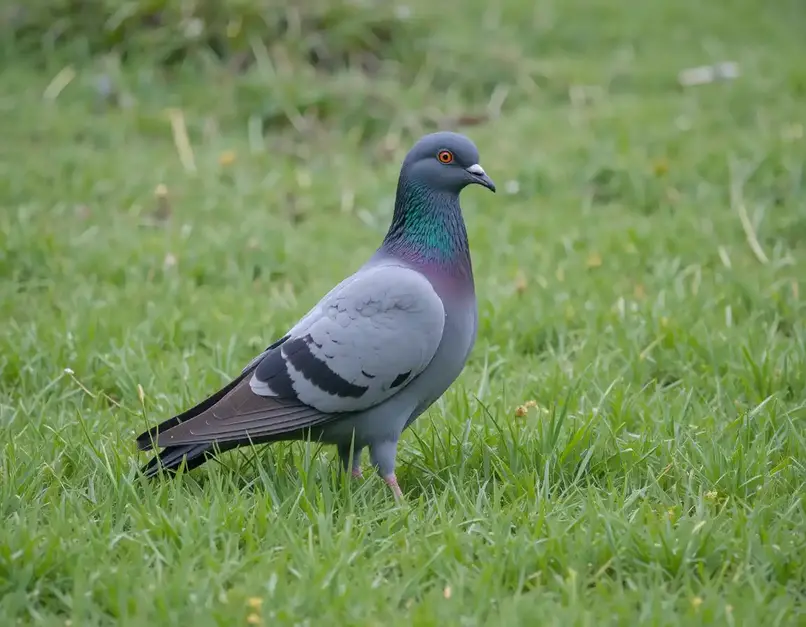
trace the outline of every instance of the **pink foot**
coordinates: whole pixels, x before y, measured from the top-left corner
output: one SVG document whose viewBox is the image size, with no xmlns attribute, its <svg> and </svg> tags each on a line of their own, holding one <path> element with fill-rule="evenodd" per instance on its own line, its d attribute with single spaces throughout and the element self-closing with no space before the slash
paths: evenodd
<svg viewBox="0 0 806 627">
<path fill-rule="evenodd" d="M 391 474 L 385 476 L 384 480 L 391 489 L 396 499 L 402 499 L 402 492 L 398 484 L 395 474 L 391 472 Z"/>
<path fill-rule="evenodd" d="M 352 469 L 352 477 L 358 479 L 363 478 L 363 474 L 361 469 L 360 467 L 356 467 Z"/>
</svg>

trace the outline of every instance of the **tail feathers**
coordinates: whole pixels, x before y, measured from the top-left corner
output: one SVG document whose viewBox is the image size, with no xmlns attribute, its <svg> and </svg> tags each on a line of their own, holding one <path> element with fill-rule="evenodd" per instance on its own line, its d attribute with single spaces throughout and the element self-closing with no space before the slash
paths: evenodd
<svg viewBox="0 0 806 627">
<path fill-rule="evenodd" d="M 136 440 L 137 446 L 139 450 L 146 451 L 152 450 L 156 441 L 158 433 L 166 431 L 207 410 L 212 407 L 241 382 L 252 370 L 248 369 L 224 387 L 198 404 L 184 412 L 167 420 L 149 429 L 138 436 Z"/>
<path fill-rule="evenodd" d="M 166 447 L 151 459 L 140 471 L 148 478 L 156 477 L 161 469 L 173 476 L 179 468 L 185 463 L 185 471 L 189 471 L 203 464 L 216 455 L 214 445 L 210 443 L 203 443 Z M 233 447 L 227 446 L 218 446 L 218 453 Z"/>
<path fill-rule="evenodd" d="M 224 442 L 207 441 L 173 445 L 165 447 L 142 467 L 141 472 L 148 478 L 156 476 L 162 469 L 173 476 L 183 464 L 188 472 L 214 457 L 218 453 L 228 451 L 248 441 L 248 435 L 246 439 Z M 240 375 L 225 386 L 201 402 L 182 413 L 170 418 L 140 434 L 136 439 L 138 449 L 144 451 L 154 450 L 159 435 L 213 408 L 253 372 L 267 352 L 279 346 L 288 339 L 288 334 L 278 340 L 246 366 Z"/>
</svg>

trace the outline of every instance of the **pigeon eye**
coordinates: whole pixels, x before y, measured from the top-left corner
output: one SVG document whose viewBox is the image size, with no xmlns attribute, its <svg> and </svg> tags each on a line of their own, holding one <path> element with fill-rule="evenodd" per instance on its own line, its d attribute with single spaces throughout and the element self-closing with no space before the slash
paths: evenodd
<svg viewBox="0 0 806 627">
<path fill-rule="evenodd" d="M 454 158 L 453 154 L 448 150 L 442 150 L 438 153 L 437 157 L 440 162 L 444 164 L 449 164 L 453 162 Z"/>
</svg>

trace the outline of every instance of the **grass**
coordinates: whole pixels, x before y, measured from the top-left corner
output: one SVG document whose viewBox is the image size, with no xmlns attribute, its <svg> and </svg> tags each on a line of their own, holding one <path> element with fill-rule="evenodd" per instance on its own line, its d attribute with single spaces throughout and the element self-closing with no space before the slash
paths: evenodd
<svg viewBox="0 0 806 627">
<path fill-rule="evenodd" d="M 638 2 L 473 2 L 462 13 L 437 19 L 424 1 L 409 5 L 424 39 L 405 40 L 395 68 L 372 75 L 349 69 L 328 73 L 267 63 L 273 52 L 256 45 L 258 63 L 241 74 L 206 56 L 166 70 L 138 56 L 122 65 L 68 49 L 9 61 L 2 67 L 0 192 L 0 624 L 61 625 L 405 625 L 802 625 L 806 619 L 806 478 L 804 276 L 806 252 L 804 11 L 798 2 Z M 461 379 L 404 436 L 397 459 L 406 505 L 397 506 L 377 476 L 351 483 L 338 474 L 333 451 L 297 444 L 236 452 L 174 481 L 142 481 L 133 436 L 217 388 L 373 251 L 388 224 L 399 163 L 414 138 L 437 125 L 456 127 L 474 138 L 499 194 L 470 189 L 462 195 L 476 271 L 481 321 L 478 341 Z M 681 90 L 675 74 L 686 66 L 737 60 L 743 75 L 736 80 Z M 167 107 L 180 110 L 190 135 L 195 171 L 184 168 L 173 142 Z"/>
</svg>

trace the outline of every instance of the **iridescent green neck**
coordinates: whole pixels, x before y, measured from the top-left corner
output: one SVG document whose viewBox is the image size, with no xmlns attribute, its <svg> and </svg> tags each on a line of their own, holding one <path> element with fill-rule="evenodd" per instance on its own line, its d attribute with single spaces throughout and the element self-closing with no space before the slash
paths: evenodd
<svg viewBox="0 0 806 627">
<path fill-rule="evenodd" d="M 458 195 L 454 192 L 440 192 L 401 177 L 398 185 L 396 201 L 392 223 L 382 245 L 382 250 L 413 262 L 470 268 L 469 248 L 466 230 L 459 203 Z"/>
</svg>

